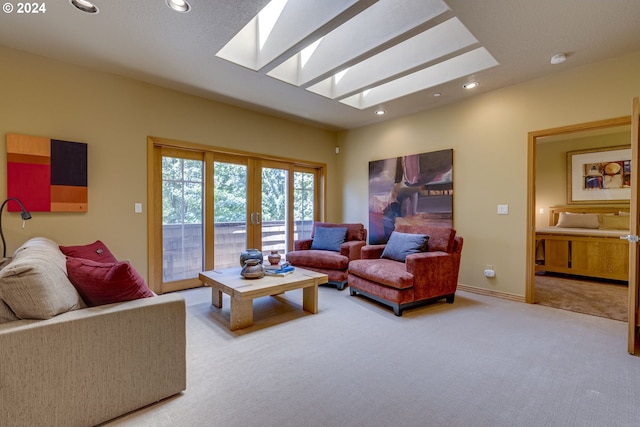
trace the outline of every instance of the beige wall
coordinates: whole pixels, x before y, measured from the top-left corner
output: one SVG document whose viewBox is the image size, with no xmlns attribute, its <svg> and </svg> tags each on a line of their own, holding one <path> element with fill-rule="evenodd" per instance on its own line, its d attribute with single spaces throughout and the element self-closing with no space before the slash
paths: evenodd
<svg viewBox="0 0 640 427">
<path fill-rule="evenodd" d="M 571 151 L 607 147 L 628 145 L 631 137 L 630 131 L 621 132 L 616 133 L 569 139 L 556 140 L 552 142 L 538 143 L 536 151 L 536 227 L 543 227 L 549 225 L 548 207 L 567 204 L 567 152 Z"/>
<path fill-rule="evenodd" d="M 89 212 L 85 214 L 36 213 L 25 229 L 21 229 L 18 215 L 4 212 L 3 220 L 9 253 L 30 236 L 47 236 L 63 244 L 81 244 L 103 239 L 118 257 L 130 259 L 146 278 L 146 139 L 148 135 L 264 153 L 266 145 L 275 145 L 289 157 L 328 163 L 327 220 L 367 222 L 367 187 L 368 161 L 441 149 L 454 148 L 454 222 L 465 241 L 460 281 L 466 285 L 523 296 L 525 291 L 527 132 L 628 115 L 633 95 L 640 95 L 640 81 L 636 76 L 640 65 L 640 53 L 566 71 L 560 68 L 556 75 L 480 95 L 461 103 L 338 134 L 341 153 L 335 156 L 336 134 L 330 132 L 123 78 L 0 48 L 0 79 L 3 88 L 0 100 L 0 134 L 20 133 L 89 143 Z M 496 268 L 497 277 L 487 280 L 481 272 L 488 263 Z M 509 216 L 496 215 L 497 204 L 509 204 Z M 133 203 L 143 202 L 145 214 L 134 214 Z M 6 173 L 0 174 L 0 195 L 6 192 Z M 5 149 L 0 150 L 0 165 L 6 165 Z"/>
<path fill-rule="evenodd" d="M 460 103 L 358 129 L 340 133 L 338 138 L 341 149 L 340 162 L 344 182 L 343 205 L 344 220 L 367 223 L 367 178 L 369 161 L 404 155 L 450 148 L 454 149 L 454 225 L 465 239 L 460 278 L 461 284 L 519 296 L 525 296 L 526 263 L 527 165 L 528 132 L 629 115 L 633 96 L 640 95 L 640 81 L 637 77 L 640 66 L 640 52 L 593 65 L 563 71 L 562 65 L 554 75 L 476 96 Z M 486 279 L 482 273 L 487 264 L 494 265 L 496 278 Z M 497 204 L 509 204 L 509 215 L 497 215 Z M 565 63 L 565 68 L 570 66 L 570 60 Z"/>
<path fill-rule="evenodd" d="M 108 74 L 98 72 L 6 49 L 0 47 L 0 135 L 4 140 L 6 133 L 18 133 L 88 143 L 89 213 L 75 214 L 34 212 L 25 229 L 20 228 L 19 214 L 4 212 L 3 222 L 9 255 L 29 237 L 44 236 L 66 245 L 85 244 L 101 238 L 119 259 L 130 259 L 140 273 L 147 277 L 147 231 L 146 227 L 147 191 L 146 167 L 148 135 L 260 153 L 269 153 L 274 145 L 284 157 L 327 163 L 328 177 L 327 220 L 335 221 L 341 220 L 340 183 L 336 178 L 336 133 L 257 113 Z M 5 172 L 0 173 L 0 194 L 6 195 L 6 142 L 0 152 L 0 165 Z M 134 214 L 135 202 L 143 203 L 144 214 Z"/>
</svg>

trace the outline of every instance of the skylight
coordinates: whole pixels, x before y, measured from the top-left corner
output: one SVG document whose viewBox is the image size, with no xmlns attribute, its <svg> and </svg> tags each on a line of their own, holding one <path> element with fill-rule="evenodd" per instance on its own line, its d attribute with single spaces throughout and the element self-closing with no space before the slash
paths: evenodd
<svg viewBox="0 0 640 427">
<path fill-rule="evenodd" d="M 273 29 L 288 0 L 273 0 L 257 15 L 257 22 L 259 43 L 259 49 L 262 49 Z"/>
<path fill-rule="evenodd" d="M 333 78 L 334 80 L 334 84 L 336 84 L 336 86 L 349 70 L 349 68 L 346 69 L 341 71 L 335 74 Z"/>
<path fill-rule="evenodd" d="M 309 46 L 301 51 L 300 54 L 300 67 L 303 68 L 311 57 L 322 40 L 322 38 L 320 38 Z"/>
<path fill-rule="evenodd" d="M 272 0 L 253 20 L 218 52 L 217 56 L 324 97 L 358 109 L 370 108 L 390 100 L 471 75 L 499 64 L 469 31 L 443 0 L 326 0 L 315 2 Z"/>
</svg>

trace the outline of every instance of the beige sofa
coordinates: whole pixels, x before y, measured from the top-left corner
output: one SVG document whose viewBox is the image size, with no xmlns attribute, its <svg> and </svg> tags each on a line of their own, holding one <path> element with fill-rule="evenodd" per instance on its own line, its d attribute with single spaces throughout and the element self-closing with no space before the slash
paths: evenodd
<svg viewBox="0 0 640 427">
<path fill-rule="evenodd" d="M 43 311 L 45 319 L 24 318 L 24 307 L 11 308 L 16 299 L 11 290 L 17 287 L 17 278 L 27 278 L 29 285 L 21 284 L 22 289 L 43 279 L 60 282 L 55 287 L 31 290 L 30 298 L 18 299 L 25 307 L 34 302 L 40 304 L 47 293 L 73 295 L 60 276 L 61 263 L 65 256 L 55 252 L 57 245 L 46 239 L 32 239 L 14 254 L 14 261 L 0 271 L 0 323 L 0 353 L 0 426 L 89 426 L 98 424 L 180 392 L 186 388 L 185 301 L 180 295 L 172 294 L 86 308 L 78 296 L 70 309 L 54 314 L 59 308 L 70 304 L 59 299 Z M 16 311 L 21 312 L 18 320 L 8 319 Z M 39 268 L 23 268 L 31 262 Z"/>
</svg>

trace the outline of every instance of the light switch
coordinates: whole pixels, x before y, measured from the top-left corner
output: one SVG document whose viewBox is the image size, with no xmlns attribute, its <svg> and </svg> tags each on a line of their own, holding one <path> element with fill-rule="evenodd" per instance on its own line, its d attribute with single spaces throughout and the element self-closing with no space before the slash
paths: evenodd
<svg viewBox="0 0 640 427">
<path fill-rule="evenodd" d="M 497 212 L 500 215 L 507 215 L 508 213 L 508 205 L 498 205 Z"/>
<path fill-rule="evenodd" d="M 142 213 L 142 203 L 135 203 L 134 206 L 134 212 L 137 213 Z"/>
</svg>

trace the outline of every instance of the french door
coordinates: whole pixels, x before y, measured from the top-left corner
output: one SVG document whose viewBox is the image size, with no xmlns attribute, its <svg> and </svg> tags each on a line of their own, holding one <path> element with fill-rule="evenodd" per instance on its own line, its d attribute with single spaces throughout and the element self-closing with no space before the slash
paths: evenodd
<svg viewBox="0 0 640 427">
<path fill-rule="evenodd" d="M 305 237 L 309 237 L 314 219 L 319 216 L 316 208 L 319 204 L 317 196 L 318 169 L 306 167 L 286 162 L 242 157 L 214 156 L 214 216 L 215 268 L 225 268 L 239 266 L 239 255 L 245 248 L 255 248 L 262 251 L 265 258 L 272 251 L 277 251 L 282 255 L 293 248 L 293 241 Z"/>
<path fill-rule="evenodd" d="M 303 164 L 286 160 L 202 149 L 188 149 L 172 146 L 150 137 L 150 168 L 154 170 L 150 175 L 149 205 L 153 206 L 149 215 L 149 284 L 155 292 L 160 293 L 200 286 L 198 275 L 201 271 L 239 266 L 239 253 L 248 248 L 258 248 L 265 257 L 272 251 L 277 251 L 282 255 L 293 248 L 294 240 L 310 236 L 313 221 L 322 218 L 321 188 L 324 172 L 324 165 Z"/>
</svg>

